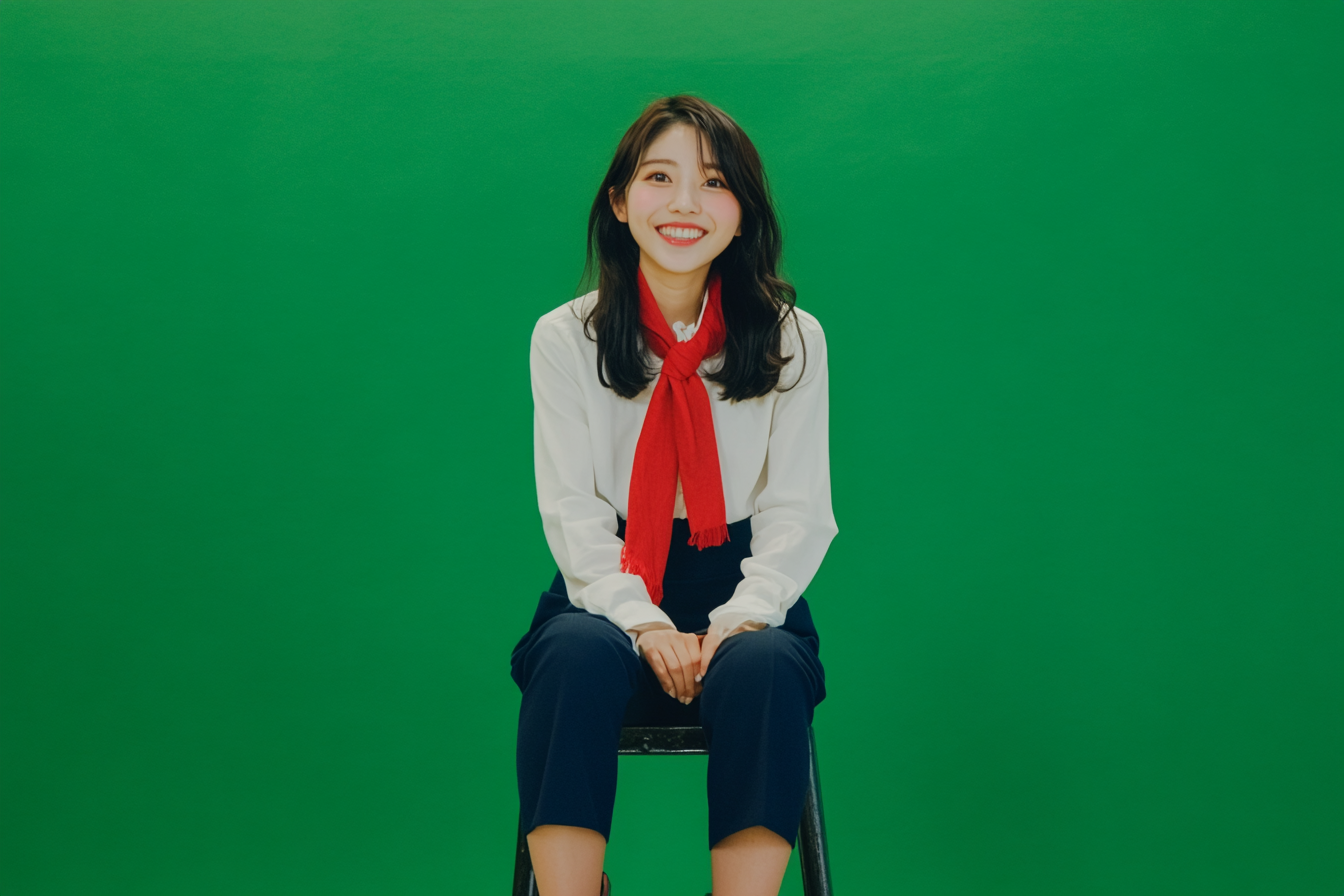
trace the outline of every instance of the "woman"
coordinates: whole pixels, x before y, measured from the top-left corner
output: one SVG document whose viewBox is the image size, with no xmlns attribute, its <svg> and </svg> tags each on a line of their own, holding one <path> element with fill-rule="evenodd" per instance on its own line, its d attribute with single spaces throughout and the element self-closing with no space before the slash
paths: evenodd
<svg viewBox="0 0 1344 896">
<path fill-rule="evenodd" d="M 675 96 L 653 102 L 623 136 L 590 213 L 587 275 L 596 261 L 599 288 L 541 317 L 531 339 L 531 371 L 535 413 L 535 466 L 542 525 L 559 570 L 512 658 L 513 677 L 522 690 L 517 759 L 522 818 L 541 896 L 588 896 L 611 889 L 601 867 L 614 804 L 619 730 L 624 725 L 703 725 L 709 745 L 709 841 L 716 896 L 777 893 L 795 839 L 808 770 L 807 729 L 824 689 L 817 634 L 802 595 L 837 531 L 830 503 L 826 355 L 822 329 L 813 317 L 794 308 L 794 289 L 777 275 L 782 241 L 759 156 L 743 130 L 720 109 L 693 96 Z"/>
</svg>

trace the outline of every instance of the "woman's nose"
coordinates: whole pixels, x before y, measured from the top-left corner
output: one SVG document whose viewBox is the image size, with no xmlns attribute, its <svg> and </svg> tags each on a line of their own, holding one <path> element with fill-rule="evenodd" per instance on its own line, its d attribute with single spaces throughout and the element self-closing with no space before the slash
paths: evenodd
<svg viewBox="0 0 1344 896">
<path fill-rule="evenodd" d="M 689 184 L 683 184 L 676 190 L 668 207 L 670 211 L 693 213 L 699 211 L 698 198 L 694 187 Z"/>
</svg>

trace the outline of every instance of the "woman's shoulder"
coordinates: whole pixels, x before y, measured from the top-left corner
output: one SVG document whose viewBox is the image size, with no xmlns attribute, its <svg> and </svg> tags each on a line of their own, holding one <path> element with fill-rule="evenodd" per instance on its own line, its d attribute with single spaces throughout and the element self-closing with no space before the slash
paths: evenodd
<svg viewBox="0 0 1344 896">
<path fill-rule="evenodd" d="M 825 336 L 821 323 L 813 314 L 795 306 L 791 311 L 786 312 L 781 335 L 781 354 L 790 358 L 781 372 L 780 386 L 788 388 L 798 384 L 801 378 L 811 382 L 826 366 Z"/>
<path fill-rule="evenodd" d="M 795 305 L 791 313 L 786 313 L 785 325 L 784 329 L 786 336 L 790 335 L 794 338 L 798 338 L 799 330 L 804 338 L 814 335 L 820 338 L 824 337 L 822 326 L 818 319 L 811 313 Z"/>
<path fill-rule="evenodd" d="M 562 343 L 578 346 L 587 341 L 584 321 L 591 309 L 597 294 L 595 290 L 589 293 L 570 300 L 542 315 L 535 324 L 532 336 L 533 342 Z"/>
</svg>

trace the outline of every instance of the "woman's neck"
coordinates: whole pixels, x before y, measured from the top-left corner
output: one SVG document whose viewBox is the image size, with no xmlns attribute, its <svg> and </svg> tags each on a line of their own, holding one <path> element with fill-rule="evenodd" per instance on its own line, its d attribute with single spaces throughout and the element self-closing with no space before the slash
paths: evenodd
<svg viewBox="0 0 1344 896">
<path fill-rule="evenodd" d="M 671 272 L 649 262 L 643 255 L 639 266 L 669 327 L 678 322 L 688 326 L 698 322 L 709 266 L 686 273 Z"/>
</svg>

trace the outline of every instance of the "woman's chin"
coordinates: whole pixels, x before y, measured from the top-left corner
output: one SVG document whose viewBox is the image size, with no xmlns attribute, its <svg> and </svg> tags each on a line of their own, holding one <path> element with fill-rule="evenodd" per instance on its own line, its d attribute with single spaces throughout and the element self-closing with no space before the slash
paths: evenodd
<svg viewBox="0 0 1344 896">
<path fill-rule="evenodd" d="M 698 245 L 681 249 L 674 248 L 669 251 L 669 247 L 641 247 L 641 264 L 646 264 L 651 261 L 656 267 L 670 274 L 688 274 L 702 269 L 713 261 L 714 256 L 702 250 Z"/>
</svg>

